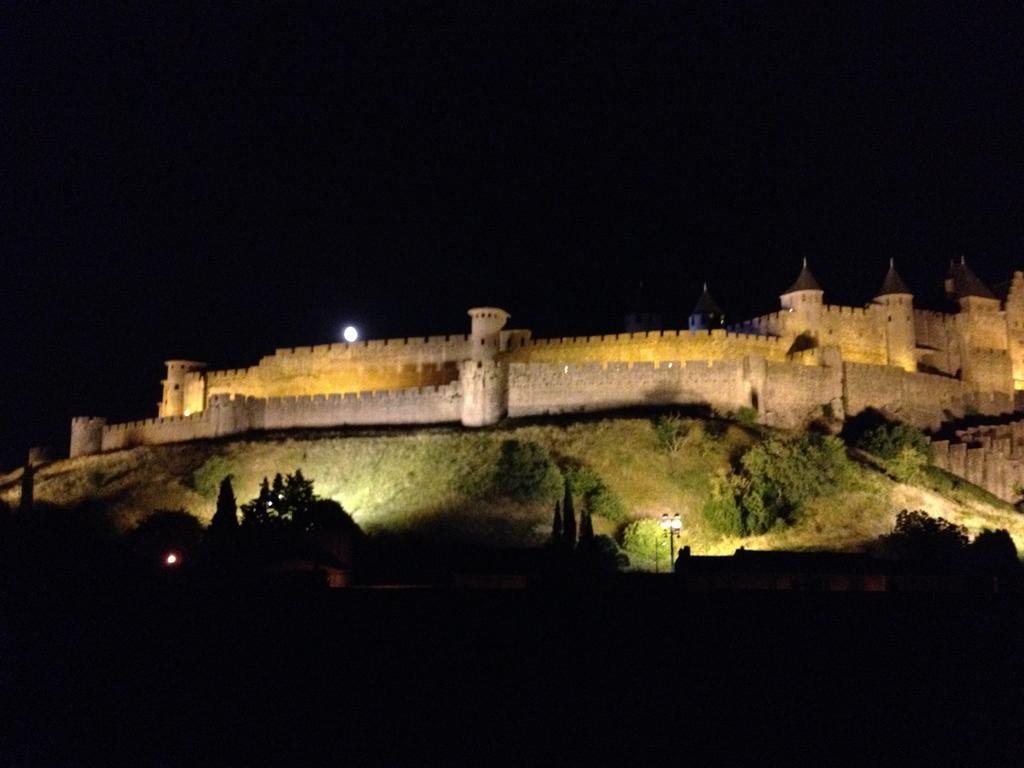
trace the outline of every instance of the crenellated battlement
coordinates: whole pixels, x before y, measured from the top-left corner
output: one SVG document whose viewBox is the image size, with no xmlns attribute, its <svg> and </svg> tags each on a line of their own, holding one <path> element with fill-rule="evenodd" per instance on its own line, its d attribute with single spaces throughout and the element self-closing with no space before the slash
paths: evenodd
<svg viewBox="0 0 1024 768">
<path fill-rule="evenodd" d="M 274 354 L 263 359 L 271 359 L 275 357 L 330 356 L 357 357 L 363 355 L 372 355 L 376 353 L 408 350 L 427 351 L 433 348 L 439 349 L 452 346 L 461 347 L 467 344 L 470 337 L 464 333 L 440 336 L 422 336 L 381 339 L 371 339 L 310 346 L 303 346 L 275 349 Z"/>
<path fill-rule="evenodd" d="M 834 305 L 826 304 L 822 307 L 826 316 L 834 316 L 840 318 L 856 318 L 867 319 L 871 315 L 873 310 L 866 307 L 859 307 L 840 305 Z"/>
</svg>

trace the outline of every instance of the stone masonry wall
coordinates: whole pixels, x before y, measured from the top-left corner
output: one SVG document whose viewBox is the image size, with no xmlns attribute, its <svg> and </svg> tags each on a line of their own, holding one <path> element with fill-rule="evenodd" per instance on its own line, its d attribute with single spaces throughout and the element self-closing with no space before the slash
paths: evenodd
<svg viewBox="0 0 1024 768">
<path fill-rule="evenodd" d="M 262 358 L 259 364 L 248 368 L 205 372 L 206 398 L 226 394 L 265 398 L 413 388 L 448 384 L 458 379 L 458 363 L 470 356 L 470 338 L 463 335 L 376 340 L 279 349 L 272 355 Z M 506 334 L 505 344 L 511 334 Z"/>
<path fill-rule="evenodd" d="M 610 335 L 526 340 L 523 344 L 510 347 L 508 352 L 510 363 L 599 364 L 618 363 L 622 361 L 655 363 L 738 359 L 748 355 L 757 355 L 770 359 L 782 361 L 786 359 L 787 347 L 783 340 L 775 337 L 750 335 L 717 329 L 709 331 L 660 331 L 616 334 Z"/>
<path fill-rule="evenodd" d="M 221 395 L 210 398 L 207 410 L 185 417 L 156 418 L 107 426 L 102 431 L 102 451 L 109 451 L 142 445 L 170 443 L 239 434 L 255 430 L 323 427 L 349 425 L 385 425 L 428 424 L 460 421 L 461 395 L 458 383 L 439 387 L 341 394 L 326 396 L 271 398 L 265 399 Z"/>
<path fill-rule="evenodd" d="M 680 361 L 592 364 L 514 363 L 510 364 L 508 415 L 514 417 L 607 410 L 627 407 L 674 404 L 683 405 L 707 405 L 722 411 L 732 411 L 751 404 L 749 389 L 743 379 L 743 360 L 721 360 L 717 361 Z"/>
<path fill-rule="evenodd" d="M 1024 421 L 1016 421 L 1007 424 L 980 426 L 958 431 L 954 441 L 940 440 L 932 442 L 935 465 L 984 488 L 994 495 L 1010 503 L 1021 501 L 1020 489 L 1024 486 Z"/>
</svg>

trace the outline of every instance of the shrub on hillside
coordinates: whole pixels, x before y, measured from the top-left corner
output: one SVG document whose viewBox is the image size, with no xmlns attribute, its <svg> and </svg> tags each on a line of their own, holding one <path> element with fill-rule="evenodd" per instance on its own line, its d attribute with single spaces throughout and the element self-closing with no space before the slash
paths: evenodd
<svg viewBox="0 0 1024 768">
<path fill-rule="evenodd" d="M 749 406 L 745 406 L 738 409 L 735 415 L 736 421 L 743 425 L 750 426 L 756 424 L 758 419 L 758 411 L 754 408 Z"/>
<path fill-rule="evenodd" d="M 545 449 L 537 443 L 512 439 L 502 443 L 495 475 L 495 488 L 500 494 L 521 502 L 543 499 L 555 499 L 562 489 L 562 481 L 561 474 L 548 455 Z"/>
<path fill-rule="evenodd" d="M 577 554 L 581 561 L 582 566 L 586 569 L 605 572 L 614 572 L 627 569 L 630 563 L 628 556 L 620 550 L 612 538 L 605 535 L 599 535 L 594 538 L 592 545 L 584 551 Z"/>
<path fill-rule="evenodd" d="M 584 495 L 584 507 L 590 514 L 599 516 L 614 522 L 624 522 L 627 516 L 627 510 L 619 495 L 605 485 L 601 485 Z"/>
<path fill-rule="evenodd" d="M 656 567 L 662 570 L 670 569 L 671 565 L 669 550 L 669 542 L 658 519 L 644 518 L 629 523 L 623 530 L 623 547 L 630 560 L 638 564 L 652 569 Z"/>
<path fill-rule="evenodd" d="M 729 472 L 720 472 L 713 477 L 711 483 L 711 491 L 702 508 L 703 517 L 713 529 L 723 534 L 740 536 L 746 533 L 743 511 L 739 500 L 742 496 L 741 478 Z"/>
<path fill-rule="evenodd" d="M 971 545 L 972 557 L 979 563 L 1000 568 L 1018 569 L 1021 565 L 1015 544 L 1008 531 L 1004 529 L 991 530 L 987 528 L 978 533 Z"/>
<path fill-rule="evenodd" d="M 960 559 L 966 554 L 969 541 L 966 529 L 941 518 L 933 518 L 921 510 L 902 510 L 898 515 L 893 531 L 878 538 L 874 549 L 880 556 L 893 559 L 902 559 L 940 561 L 947 561 Z"/>
<path fill-rule="evenodd" d="M 712 480 L 712 489 L 702 511 L 709 525 L 719 532 L 731 535 L 755 535 L 765 533 L 777 526 L 792 523 L 804 504 L 813 498 L 839 490 L 848 485 L 851 471 L 842 441 L 833 436 L 809 434 L 789 439 L 771 438 L 753 446 L 740 458 L 740 472 L 720 474 Z"/>
<path fill-rule="evenodd" d="M 740 459 L 745 479 L 742 500 L 745 516 L 745 527 L 748 533 L 764 533 L 778 522 L 791 523 L 804 504 L 812 498 L 844 488 L 849 482 L 851 470 L 842 441 L 837 437 L 810 434 L 790 439 L 773 438 L 754 445 Z"/>
<path fill-rule="evenodd" d="M 919 475 L 922 469 L 930 463 L 932 456 L 932 449 L 929 439 L 919 430 L 906 424 L 886 422 L 866 429 L 857 441 L 858 447 L 882 459 L 891 475 L 900 482 L 907 482 Z"/>
<path fill-rule="evenodd" d="M 883 423 L 866 430 L 857 442 L 858 447 L 883 459 L 890 460 L 897 459 L 903 451 L 908 449 L 917 453 L 926 460 L 930 459 L 932 450 L 928 437 L 921 431 L 909 425 L 900 423 Z"/>
<path fill-rule="evenodd" d="M 685 445 L 690 434 L 692 426 L 690 422 L 681 418 L 679 414 L 671 413 L 658 417 L 654 424 L 655 436 L 659 447 L 671 453 L 676 453 Z"/>
<path fill-rule="evenodd" d="M 183 509 L 177 510 L 155 510 L 126 535 L 129 546 L 145 558 L 158 563 L 169 551 L 191 553 L 197 550 L 203 535 L 203 525 L 197 517 Z"/>
<path fill-rule="evenodd" d="M 589 466 L 571 461 L 565 461 L 560 469 L 570 483 L 574 496 L 582 498 L 583 509 L 594 515 L 603 517 L 614 522 L 625 522 L 627 515 L 627 510 L 619 495 L 606 484 L 598 472 Z"/>
</svg>

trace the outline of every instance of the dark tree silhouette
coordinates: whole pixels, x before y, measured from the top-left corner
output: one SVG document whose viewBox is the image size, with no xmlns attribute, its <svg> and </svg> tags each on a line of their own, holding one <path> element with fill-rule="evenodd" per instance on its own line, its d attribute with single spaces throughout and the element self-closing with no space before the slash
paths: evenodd
<svg viewBox="0 0 1024 768">
<path fill-rule="evenodd" d="M 983 529 L 975 538 L 970 547 L 972 556 L 977 563 L 999 568 L 1020 569 L 1020 563 L 1015 545 L 1008 531 L 1004 529 L 993 530 Z"/>
<path fill-rule="evenodd" d="M 34 499 L 34 468 L 30 462 L 26 462 L 24 466 L 21 482 L 21 494 L 20 498 L 19 511 L 24 514 L 32 511 Z"/>
<path fill-rule="evenodd" d="M 242 525 L 245 527 L 258 528 L 267 526 L 271 521 L 270 509 L 271 491 L 266 476 L 261 483 L 257 498 L 241 506 L 242 516 Z"/>
<path fill-rule="evenodd" d="M 588 507 L 585 505 L 581 510 L 579 530 L 579 536 L 577 545 L 577 549 L 583 551 L 591 549 L 594 543 L 594 534 L 591 515 Z"/>
<path fill-rule="evenodd" d="M 284 484 L 284 479 L 281 473 L 277 473 L 274 477 L 270 491 L 270 500 L 269 504 L 271 516 L 285 522 L 290 521 L 290 510 L 287 509 Z"/>
<path fill-rule="evenodd" d="M 336 531 L 361 532 L 358 526 L 341 504 L 331 499 L 314 498 L 308 506 L 299 508 L 294 512 L 293 524 L 300 530 L 308 532 L 329 531 Z"/>
<path fill-rule="evenodd" d="M 238 528 L 237 507 L 230 474 L 221 480 L 218 496 L 216 510 L 211 520 L 210 531 L 216 533 L 230 533 Z"/>
<path fill-rule="evenodd" d="M 563 542 L 567 549 L 571 550 L 575 547 L 576 539 L 576 521 L 574 511 L 571 482 L 565 477 L 564 484 L 564 495 L 562 508 L 563 526 Z"/>
<path fill-rule="evenodd" d="M 879 536 L 877 547 L 878 553 L 884 557 L 898 559 L 941 561 L 959 560 L 966 555 L 969 540 L 966 529 L 941 518 L 932 518 L 920 510 L 904 510 L 899 513 L 893 532 Z"/>
<path fill-rule="evenodd" d="M 155 561 L 160 560 L 168 553 L 173 552 L 179 556 L 196 551 L 202 536 L 202 525 L 198 518 L 183 509 L 177 510 L 157 510 L 140 522 L 128 535 L 129 544 L 146 557 Z"/>
<path fill-rule="evenodd" d="M 563 532 L 562 527 L 561 504 L 560 500 L 555 502 L 552 526 L 551 540 L 552 544 L 557 545 L 561 543 Z"/>
<path fill-rule="evenodd" d="M 283 487 L 282 513 L 287 519 L 296 522 L 308 520 L 313 506 L 317 499 L 313 489 L 313 481 L 305 479 L 300 469 L 296 469 L 295 473 L 286 476 Z M 299 527 L 303 527 L 306 523 L 299 523 Z"/>
</svg>

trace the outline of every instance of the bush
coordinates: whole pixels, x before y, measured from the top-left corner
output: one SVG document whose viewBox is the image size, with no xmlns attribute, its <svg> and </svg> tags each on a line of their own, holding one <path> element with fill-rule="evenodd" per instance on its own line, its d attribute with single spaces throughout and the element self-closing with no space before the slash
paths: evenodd
<svg viewBox="0 0 1024 768">
<path fill-rule="evenodd" d="M 729 535 L 753 535 L 765 533 L 777 526 L 792 523 L 804 504 L 811 499 L 847 487 L 852 472 L 842 441 L 835 437 L 812 434 L 790 439 L 771 438 L 753 446 L 740 458 L 740 474 L 724 473 L 713 478 L 711 492 L 702 509 L 704 517 L 713 529 Z"/>
<path fill-rule="evenodd" d="M 998 568 L 1020 569 L 1020 564 L 1016 547 L 1008 531 L 1004 529 L 991 530 L 983 529 L 975 538 L 970 547 L 973 558 L 978 563 Z"/>
<path fill-rule="evenodd" d="M 544 448 L 538 444 L 530 441 L 507 440 L 502 443 L 495 478 L 495 486 L 498 493 L 520 502 L 556 498 L 562 487 L 561 474 L 552 462 Z"/>
<path fill-rule="evenodd" d="M 703 505 L 702 512 L 705 519 L 713 530 L 729 535 L 744 535 L 746 531 L 743 513 L 738 500 L 741 495 L 741 479 L 732 473 L 722 472 L 712 478 L 710 495 Z"/>
<path fill-rule="evenodd" d="M 902 423 L 883 423 L 866 430 L 857 442 L 858 447 L 885 460 L 896 460 L 908 450 L 919 454 L 923 463 L 930 461 L 932 452 L 930 441 L 920 430 Z"/>
<path fill-rule="evenodd" d="M 758 414 L 757 409 L 747 406 L 738 409 L 736 413 L 736 420 L 741 424 L 748 426 L 756 424 L 758 419 Z"/>
<path fill-rule="evenodd" d="M 575 496 L 582 497 L 584 508 L 593 515 L 598 515 L 614 522 L 625 522 L 627 511 L 619 495 L 607 486 L 597 471 L 590 467 L 582 464 L 567 462 L 561 468 L 562 473 L 569 481 Z"/>
<path fill-rule="evenodd" d="M 597 471 L 586 465 L 568 462 L 561 467 L 562 473 L 569 481 L 575 493 L 585 496 L 600 488 L 604 487 L 604 483 Z"/>
<path fill-rule="evenodd" d="M 593 515 L 598 515 L 614 522 L 624 522 L 627 515 L 626 507 L 619 496 L 613 490 L 602 484 L 584 495 L 584 507 Z"/>
<path fill-rule="evenodd" d="M 595 537 L 590 547 L 584 552 L 580 554 L 583 566 L 591 570 L 606 572 L 614 572 L 628 568 L 630 564 L 628 556 L 622 552 L 613 540 L 604 534 Z"/>
<path fill-rule="evenodd" d="M 656 420 L 654 426 L 656 439 L 659 447 L 671 453 L 677 453 L 686 443 L 691 431 L 691 424 L 683 419 L 676 413 L 661 416 Z"/>
<path fill-rule="evenodd" d="M 632 561 L 642 563 L 647 566 L 653 568 L 657 562 L 658 567 L 668 567 L 670 559 L 668 542 L 658 520 L 649 518 L 645 518 L 629 523 L 623 531 L 623 548 L 629 556 Z"/>
<path fill-rule="evenodd" d="M 791 523 L 804 504 L 811 499 L 844 488 L 849 482 L 851 471 L 842 441 L 835 437 L 811 434 L 788 440 L 773 438 L 753 446 L 740 459 L 745 477 L 741 501 L 744 514 L 744 527 L 747 533 L 757 534 L 766 532 L 779 523 Z"/>
<path fill-rule="evenodd" d="M 956 525 L 942 518 L 932 518 L 920 510 L 902 510 L 898 515 L 893 531 L 878 538 L 875 548 L 879 555 L 893 559 L 901 559 L 939 561 L 957 560 L 963 557 L 968 547 L 968 538 L 966 529 L 962 526 Z"/>
<path fill-rule="evenodd" d="M 922 469 L 927 465 L 928 461 L 926 457 L 916 449 L 904 446 L 896 457 L 886 462 L 889 471 L 893 478 L 899 482 L 909 482 L 919 476 Z"/>
<path fill-rule="evenodd" d="M 203 526 L 199 519 L 182 508 L 178 510 L 156 510 L 142 521 L 128 533 L 128 544 L 144 557 L 156 562 L 160 561 L 168 552 L 191 553 L 197 550 L 203 534 Z"/>
</svg>

